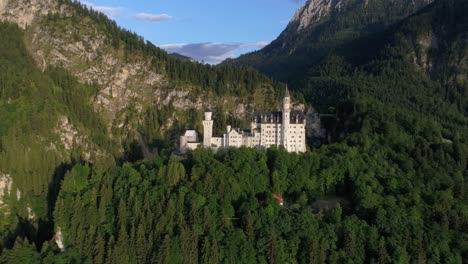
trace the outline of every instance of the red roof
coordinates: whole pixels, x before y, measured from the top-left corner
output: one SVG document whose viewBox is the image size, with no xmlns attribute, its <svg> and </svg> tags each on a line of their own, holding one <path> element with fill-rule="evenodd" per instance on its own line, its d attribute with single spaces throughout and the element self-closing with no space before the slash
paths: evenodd
<svg viewBox="0 0 468 264">
<path fill-rule="evenodd" d="M 283 197 L 281 194 L 273 194 L 272 197 L 277 200 L 279 205 L 283 206 L 284 202 Z"/>
</svg>

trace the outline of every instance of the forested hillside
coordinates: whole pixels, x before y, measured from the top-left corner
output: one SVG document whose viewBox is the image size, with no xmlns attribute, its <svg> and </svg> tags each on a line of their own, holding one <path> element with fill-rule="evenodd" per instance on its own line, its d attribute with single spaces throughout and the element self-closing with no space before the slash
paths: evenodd
<svg viewBox="0 0 468 264">
<path fill-rule="evenodd" d="M 23 40 L 24 34 L 15 24 L 0 23 L 0 30 L 0 95 L 0 177 L 3 184 L 10 182 L 10 187 L 2 186 L 2 201 L 0 229 L 2 247 L 7 243 L 16 228 L 21 229 L 28 218 L 36 224 L 36 230 L 41 229 L 52 212 L 51 203 L 45 202 L 50 198 L 57 195 L 59 179 L 55 177 L 60 174 L 62 165 L 85 160 L 87 156 L 94 156 L 98 153 L 100 159 L 113 156 L 116 152 L 115 144 L 109 137 L 103 121 L 93 110 L 89 103 L 89 97 L 96 92 L 96 87 L 81 84 L 72 76 L 59 68 L 51 68 L 44 72 L 39 71 L 27 53 Z M 44 220 L 42 224 L 38 224 L 40 219 Z"/>
<path fill-rule="evenodd" d="M 199 148 L 183 157 L 170 155 L 174 139 L 182 129 L 202 117 L 193 105 L 174 115 L 176 100 L 165 105 L 153 91 L 188 91 L 224 98 L 243 98 L 258 105 L 265 88 L 277 92 L 276 84 L 252 70 L 222 66 L 214 67 L 176 60 L 131 32 L 120 29 L 103 15 L 67 1 L 56 2 L 74 8 L 43 16 L 36 27 L 22 29 L 4 22 L 0 27 L 0 177 L 13 179 L 12 188 L 4 188 L 4 204 L 0 204 L 1 263 L 463 263 L 468 257 L 468 194 L 468 132 L 466 74 L 468 1 L 438 1 L 382 31 L 348 42 L 348 49 L 333 49 L 291 86 L 322 113 L 331 113 L 337 117 L 331 124 L 329 143 L 300 154 L 291 154 L 282 149 L 227 149 L 214 153 Z M 71 63 L 58 68 L 55 53 L 40 53 L 56 39 L 69 43 L 73 36 L 65 35 L 71 24 L 82 37 L 87 39 L 90 27 L 107 34 L 100 46 L 112 51 L 97 61 L 117 60 L 119 69 L 125 71 L 127 65 L 140 65 L 143 72 L 164 76 L 147 87 L 135 73 L 126 84 L 138 95 L 147 96 L 149 101 L 134 101 L 129 97 L 125 108 L 109 115 L 96 98 L 109 98 L 106 88 L 113 83 L 93 81 L 85 82 L 89 70 L 96 69 L 91 60 L 83 65 Z M 149 145 L 159 147 L 152 157 L 142 157 L 133 139 L 140 134 Z M 86 61 L 85 56 L 63 53 L 72 61 Z M 285 199 L 284 207 L 275 199 L 279 194 Z M 219 113 L 220 128 L 227 117 Z M 120 130 L 120 117 L 124 117 L 124 129 Z M 169 120 L 175 120 L 170 128 L 164 125 Z M 187 96 L 188 100 L 198 101 L 198 97 Z M 64 52 L 51 45 L 55 52 Z"/>
<path fill-rule="evenodd" d="M 219 110 L 220 116 L 229 111 L 233 112 L 231 120 L 243 117 L 244 113 L 233 113 L 239 104 L 249 107 L 263 107 L 276 105 L 277 84 L 252 69 L 228 67 L 215 67 L 176 59 L 135 34 L 121 28 L 102 14 L 88 9 L 79 3 L 67 1 L 3 1 L 0 6 L 0 18 L 11 22 L 0 22 L 0 161 L 0 249 L 10 248 L 17 238 L 26 238 L 40 247 L 43 241 L 53 238 L 54 226 L 52 215 L 61 182 L 65 174 L 73 165 L 83 163 L 112 165 L 144 158 L 141 147 L 149 149 L 148 158 L 173 151 L 184 128 L 200 128 L 203 108 L 208 107 Z M 20 21 L 31 18 L 27 12 L 41 12 L 33 16 L 33 23 L 23 25 Z M 216 132 L 226 126 L 226 118 L 216 124 Z M 101 60 L 110 61 L 101 68 L 95 65 Z M 271 101 L 261 96 L 265 91 L 269 91 Z M 135 74 L 133 67 L 141 67 Z M 119 88 L 122 94 L 114 94 Z M 102 95 L 110 91 L 112 96 Z M 85 79 L 90 76 L 95 79 Z"/>
<path fill-rule="evenodd" d="M 108 168 L 95 165 L 77 165 L 65 176 L 54 213 L 55 227 L 63 235 L 64 253 L 52 242 L 43 243 L 40 252 L 23 240 L 17 240 L 13 249 L 4 251 L 2 263 L 19 263 L 27 258 L 32 263 L 81 263 L 336 263 L 391 263 L 395 262 L 462 263 L 468 252 L 466 227 L 467 223 L 466 167 L 467 147 L 458 137 L 451 143 L 440 141 L 441 127 L 429 121 L 393 116 L 380 109 L 369 109 L 369 114 L 363 118 L 365 123 L 373 124 L 352 134 L 348 140 L 299 155 L 275 149 L 260 152 L 253 149 L 230 149 L 214 154 L 210 151 L 197 150 L 182 160 L 177 157 L 162 157 L 155 160 Z M 338 205 L 331 210 L 319 212 L 314 204 L 316 200 L 340 197 L 343 207 Z M 413 124 L 418 129 L 397 127 L 396 119 Z M 287 204 L 281 207 L 272 195 L 282 193 Z"/>
<path fill-rule="evenodd" d="M 133 148 L 141 138 L 151 149 L 155 148 L 159 151 L 169 145 L 173 147 L 176 140 L 185 127 L 200 128 L 201 114 L 205 107 L 231 113 L 234 118 L 243 119 L 251 109 L 275 109 L 279 101 L 279 85 L 250 68 L 227 67 L 216 67 L 177 59 L 135 34 L 122 28 L 103 14 L 90 9 L 79 2 L 50 0 L 41 1 L 7 0 L 0 11 L 0 18 L 17 23 L 25 29 L 25 42 L 27 50 L 42 71 L 50 67 L 61 67 L 77 78 L 79 82 L 96 86 L 97 90 L 92 96 L 92 106 L 104 120 L 113 137 L 129 158 L 140 151 Z M 145 127 L 151 123 L 151 128 Z"/>
</svg>

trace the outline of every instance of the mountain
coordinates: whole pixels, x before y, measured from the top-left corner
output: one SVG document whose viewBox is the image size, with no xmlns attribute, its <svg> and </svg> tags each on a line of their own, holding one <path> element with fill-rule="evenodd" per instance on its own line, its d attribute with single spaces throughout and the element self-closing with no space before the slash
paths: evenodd
<svg viewBox="0 0 468 264">
<path fill-rule="evenodd" d="M 433 0 L 393 0 L 389 1 L 383 0 L 308 0 L 303 7 L 299 9 L 280 36 L 262 49 L 225 62 L 226 64 L 245 65 L 251 66 L 268 75 L 283 81 L 293 81 L 307 74 L 308 68 L 317 64 L 327 55 L 341 49 L 349 49 L 345 46 L 351 41 L 385 29 L 389 26 L 412 14 Z"/>
<path fill-rule="evenodd" d="M 99 91 L 92 97 L 93 108 L 106 118 L 110 130 L 119 130 L 123 127 L 134 127 L 138 124 L 126 124 L 128 108 L 139 109 L 135 114 L 140 115 L 153 105 L 159 108 L 167 108 L 170 102 L 174 109 L 171 118 L 166 119 L 174 121 L 177 110 L 200 109 L 223 104 L 229 111 L 243 104 L 247 110 L 251 107 L 262 108 L 267 106 L 261 104 L 253 105 L 253 100 L 257 103 L 262 101 L 255 92 L 255 88 L 262 87 L 272 90 L 272 84 L 268 79 L 249 70 L 225 67 L 214 67 L 177 60 L 137 35 L 122 29 L 104 15 L 77 3 L 68 1 L 9 1 L 3 0 L 0 11 L 3 20 L 14 22 L 25 29 L 26 47 L 42 71 L 51 66 L 60 66 L 79 79 L 81 83 L 97 84 Z M 253 77 L 252 83 L 246 79 Z M 225 104 L 224 100 L 231 103 Z M 171 124 L 160 124 L 164 126 Z"/>
<path fill-rule="evenodd" d="M 353 96 L 373 96 L 387 103 L 398 101 L 407 101 L 406 105 L 416 111 L 427 114 L 429 109 L 432 115 L 439 116 L 447 114 L 449 110 L 438 109 L 439 105 L 446 105 L 457 110 L 462 116 L 466 116 L 468 104 L 466 97 L 468 90 L 468 85 L 466 78 L 468 71 L 465 61 L 468 57 L 468 46 L 466 42 L 466 34 L 468 26 L 468 20 L 461 15 L 468 7 L 464 1 L 437 1 L 409 17 L 382 31 L 347 43 L 347 49 L 335 50 L 320 60 L 317 65 L 308 68 L 308 73 L 296 81 L 309 96 L 309 101 L 326 104 L 327 92 L 321 89 L 321 84 L 332 80 L 336 83 L 340 78 L 347 79 L 348 86 L 339 88 L 335 85 L 336 90 L 329 93 L 332 104 L 340 99 L 336 96 L 347 94 Z M 425 102 L 411 102 L 420 98 L 423 93 L 429 100 L 440 100 L 436 105 L 428 105 L 422 110 L 421 105 Z M 367 78 L 367 83 L 361 83 L 359 87 L 350 87 L 349 83 Z"/>
<path fill-rule="evenodd" d="M 367 75 L 381 75 L 383 65 L 398 62 L 400 66 L 404 65 L 420 79 L 430 79 L 434 85 L 441 85 L 443 92 L 434 96 L 444 98 L 456 105 L 460 111 L 466 113 L 466 94 L 467 86 L 466 79 L 467 71 L 465 62 L 467 57 L 466 32 L 466 20 L 460 14 L 461 10 L 467 10 L 464 1 L 450 1 L 444 4 L 442 0 L 432 4 L 427 1 L 309 1 L 296 14 L 288 26 L 276 40 L 260 51 L 245 55 L 237 59 L 225 61 L 225 64 L 238 65 L 250 65 L 267 74 L 284 81 L 289 81 L 291 87 L 305 92 L 308 99 L 315 106 L 323 105 L 322 110 L 334 105 L 339 97 L 352 91 L 340 88 L 329 94 L 332 98 L 329 103 L 319 84 L 312 80 L 326 79 L 329 74 L 351 75 L 357 72 Z M 395 72 L 394 76 L 386 78 L 402 81 Z M 333 66 L 335 73 L 329 72 Z M 420 93 L 424 89 L 419 87 Z"/>
<path fill-rule="evenodd" d="M 183 54 L 175 53 L 170 53 L 172 54 L 168 54 L 178 59 L 186 61 L 194 61 L 193 59 L 187 56 L 181 55 Z"/>
<path fill-rule="evenodd" d="M 182 129 L 199 125 L 203 107 L 216 108 L 217 129 L 224 129 L 227 122 L 236 122 L 254 108 L 273 109 L 285 88 L 253 70 L 223 65 L 216 67 L 178 60 L 136 35 L 119 27 L 105 16 L 74 2 L 59 0 L 0 0 L 0 95 L 0 263 L 290 263 L 462 263 L 468 256 L 467 231 L 468 127 L 466 75 L 468 1 L 437 1 L 413 12 L 403 10 L 399 3 L 416 9 L 416 1 L 318 1 L 299 11 L 298 17 L 308 17 L 312 23 L 298 21 L 295 30 L 317 30 L 323 22 L 322 33 L 329 32 L 331 41 L 310 43 L 311 48 L 320 43 L 320 56 L 299 70 L 291 66 L 283 69 L 295 97 L 315 108 L 314 118 L 322 121 L 327 128 L 325 144 L 318 144 L 302 154 L 287 153 L 283 148 L 272 147 L 267 149 L 230 148 L 217 151 L 198 149 L 182 157 L 171 154 Z M 364 33 L 336 42 L 341 23 L 347 22 Z M 301 56 L 299 46 L 290 56 L 287 49 L 275 54 L 287 60 Z M 384 25 L 370 27 L 367 18 L 379 18 Z M 379 9 L 363 10 L 363 3 Z M 393 17 L 391 24 L 382 17 Z M 396 11 L 408 12 L 406 17 Z"/>
</svg>

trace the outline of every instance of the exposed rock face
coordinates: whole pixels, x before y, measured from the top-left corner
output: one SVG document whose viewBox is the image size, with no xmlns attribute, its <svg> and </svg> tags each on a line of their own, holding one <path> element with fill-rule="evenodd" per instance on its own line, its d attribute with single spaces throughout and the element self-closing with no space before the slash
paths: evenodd
<svg viewBox="0 0 468 264">
<path fill-rule="evenodd" d="M 318 112 L 314 109 L 310 107 L 306 114 L 307 121 L 306 125 L 306 128 L 307 138 L 311 138 L 322 139 L 326 137 L 326 131 L 322 126 L 320 116 Z"/>
<path fill-rule="evenodd" d="M 0 209 L 1 209 L 0 213 L 2 213 L 5 215 L 10 215 L 11 211 L 8 203 L 5 199 L 11 195 L 13 191 L 13 180 L 10 174 L 2 174 L 0 171 Z M 19 189 L 16 189 L 16 198 L 18 202 L 21 198 L 21 193 Z M 28 213 L 29 211 L 31 209 L 28 209 Z"/>
<path fill-rule="evenodd" d="M 0 208 L 3 207 L 4 203 L 4 196 L 9 195 L 11 195 L 10 194 L 12 190 L 12 184 L 13 182 L 10 176 L 10 175 L 0 173 Z"/>
<path fill-rule="evenodd" d="M 44 70 L 49 66 L 60 66 L 66 69 L 76 76 L 83 83 L 90 83 L 97 84 L 100 90 L 93 99 L 92 103 L 95 110 L 103 115 L 108 122 L 109 132 L 113 128 L 136 129 L 129 124 L 124 127 L 127 117 L 127 111 L 141 113 L 145 106 L 166 107 L 170 105 L 177 111 L 185 111 L 190 108 L 203 109 L 203 100 L 208 95 L 199 92 L 195 94 L 191 86 L 179 87 L 175 90 L 169 87 L 169 82 L 162 72 L 153 66 L 150 58 L 145 57 L 138 53 L 130 54 L 121 49 L 117 49 L 112 45 L 108 35 L 90 18 L 84 17 L 78 21 L 73 19 L 74 10 L 66 5 L 61 6 L 50 6 L 51 13 L 59 13 L 64 23 L 49 23 L 38 18 L 36 24 L 28 28 L 26 43 L 36 61 L 37 65 Z M 27 4 L 19 4 L 15 2 L 14 9 Z M 35 14 L 40 17 L 44 12 Z M 28 2 L 25 0 L 18 0 L 18 2 Z M 67 142 L 66 149 L 71 146 Z"/>
<path fill-rule="evenodd" d="M 467 89 L 462 87 L 468 87 L 468 78 L 466 74 L 466 63 L 468 60 L 468 45 L 464 45 L 464 48 L 459 49 L 458 53 L 452 52 L 450 54 L 450 60 L 448 64 L 444 59 L 446 55 L 444 52 L 444 47 L 446 40 L 443 32 L 433 31 L 426 31 L 419 35 L 415 36 L 411 39 L 413 46 L 408 48 L 407 56 L 409 61 L 419 67 L 433 79 L 438 79 L 446 69 L 451 69 L 447 73 L 445 81 L 461 89 Z M 461 43 L 458 45 L 462 46 L 462 43 L 468 43 L 468 35 L 464 34 L 458 36 L 454 43 Z"/>
<path fill-rule="evenodd" d="M 417 64 L 423 68 L 428 73 L 432 71 L 433 66 L 433 62 L 430 60 L 429 53 L 432 50 L 437 50 L 439 45 L 438 44 L 438 40 L 436 35 L 432 32 L 425 32 L 428 33 L 419 38 L 416 43 L 413 55 L 413 63 Z"/>
<path fill-rule="evenodd" d="M 173 94 L 169 93 L 165 87 L 167 83 L 163 75 L 153 68 L 149 59 L 134 55 L 130 57 L 125 57 L 122 50 L 117 50 L 111 45 L 106 33 L 97 27 L 96 23 L 89 18 L 84 18 L 77 23 L 69 21 L 60 25 L 44 22 L 40 19 L 49 14 L 58 14 L 65 19 L 73 17 L 75 11 L 66 5 L 58 5 L 57 1 L 49 0 L 44 1 L 36 0 L 0 0 L 0 19 L 14 22 L 24 28 L 28 25 L 27 44 L 39 67 L 44 70 L 49 66 L 60 66 L 68 70 L 84 83 L 96 83 L 102 88 L 93 100 L 94 108 L 105 116 L 109 123 L 109 129 L 116 119 L 129 107 L 139 110 L 143 109 L 142 105 L 150 103 L 165 105 L 172 103 L 174 107 L 183 110 L 189 105 L 201 109 L 201 100 L 191 100 L 187 98 L 190 94 L 186 91 L 177 93 L 177 98 L 173 101 Z M 71 148 L 71 131 L 59 134 L 66 137 L 61 139 L 66 149 Z M 62 124 L 66 131 L 68 124 Z"/>
<path fill-rule="evenodd" d="M 31 221 L 35 220 L 36 216 L 31 208 L 31 207 L 28 206 L 27 209 L 28 216 L 28 220 Z"/>
<path fill-rule="evenodd" d="M 276 41 L 283 44 L 281 46 L 290 48 L 298 46 L 299 43 L 294 44 L 295 41 L 299 40 L 304 41 L 306 37 L 314 27 L 322 23 L 322 19 L 332 21 L 349 12 L 365 13 L 368 6 L 377 5 L 380 0 L 308 0 L 303 7 L 298 10 L 278 39 L 271 43 L 274 45 Z M 410 10 L 416 10 L 434 1 L 432 0 L 399 0 L 401 1 L 392 0 L 392 2 L 387 3 L 388 6 L 397 9 L 406 7 Z M 332 26 L 338 29 L 338 28 L 342 27 L 341 23 Z M 377 18 L 369 16 L 368 21 L 376 20 Z M 284 40 L 291 40 L 295 40 L 290 43 L 286 42 L 282 43 Z M 362 26 L 365 27 L 365 22 L 363 21 Z M 355 30 L 360 27 L 355 28 L 350 30 Z M 384 24 L 385 20 L 380 22 Z M 409 11 L 407 15 L 411 14 Z"/>
<path fill-rule="evenodd" d="M 291 21 L 290 24 L 297 25 L 296 31 L 299 31 L 306 28 L 310 25 L 319 21 L 323 17 L 329 15 L 332 10 L 339 10 L 343 4 L 347 0 L 309 0 L 304 6 L 297 10 L 296 14 Z"/>
<path fill-rule="evenodd" d="M 116 45 L 109 32 L 101 26 L 91 17 L 84 16 L 66 2 L 61 4 L 55 0 L 0 0 L 0 20 L 7 20 L 17 23 L 27 29 L 25 35 L 25 42 L 27 47 L 39 68 L 44 71 L 51 66 L 58 66 L 65 69 L 78 78 L 79 82 L 95 84 L 99 90 L 91 98 L 92 107 L 102 116 L 106 123 L 111 137 L 117 141 L 122 140 L 128 135 L 134 135 L 144 116 L 143 110 L 149 107 L 170 109 L 171 113 L 160 127 L 161 133 L 165 132 L 173 123 L 189 109 L 196 109 L 201 110 L 209 104 L 216 105 L 221 104 L 225 99 L 231 103 L 225 109 L 240 115 L 247 113 L 249 109 L 235 109 L 240 99 L 226 96 L 219 98 L 190 84 L 182 83 L 172 84 L 168 77 L 164 66 L 154 66 L 157 59 L 137 51 L 130 51 L 122 45 Z M 60 150 L 62 144 L 65 150 L 71 150 L 75 144 L 80 145 L 89 153 L 96 152 L 91 137 L 87 137 L 82 128 L 70 123 L 66 117 L 61 117 L 54 132 L 59 136 L 59 142 L 50 142 L 49 150 Z M 253 108 L 250 103 L 244 105 Z"/>
<path fill-rule="evenodd" d="M 63 235 L 60 227 L 57 227 L 54 238 L 54 240 L 61 252 L 64 252 L 65 250 L 65 246 L 63 240 Z"/>
<path fill-rule="evenodd" d="M 290 22 L 288 27 L 293 27 L 296 31 L 300 31 L 312 25 L 314 25 L 318 22 L 323 18 L 332 14 L 335 12 L 346 11 L 346 9 L 365 7 L 378 1 L 376 0 L 308 0 L 303 7 L 297 10 L 294 16 Z M 416 6 L 424 6 L 434 1 L 432 0 L 407 0 L 399 1 L 402 3 L 397 3 L 397 1 L 391 0 L 397 5 L 405 5 L 409 7 Z"/>
<path fill-rule="evenodd" d="M 82 140 L 78 137 L 78 132 L 66 117 L 62 116 L 59 120 L 59 123 L 57 127 L 56 132 L 59 136 L 62 144 L 66 150 L 68 150 L 72 149 L 73 145 L 76 144 L 81 144 Z"/>
<path fill-rule="evenodd" d="M 0 0 L 0 18 L 5 20 L 17 23 L 20 27 L 25 28 L 30 25 L 32 25 L 34 20 L 41 16 L 46 15 L 50 13 L 54 13 L 60 11 L 56 8 L 58 7 L 57 1 L 51 0 L 31 0 L 27 1 L 15 0 Z"/>
<path fill-rule="evenodd" d="M 118 114 L 135 102 L 139 103 L 151 101 L 155 94 L 155 88 L 163 86 L 164 80 L 163 76 L 152 69 L 149 61 L 142 58 L 135 58 L 131 61 L 125 61 L 121 54 L 110 45 L 109 41 L 90 19 L 84 19 L 80 25 L 66 24 L 64 29 L 67 34 L 63 34 L 63 29 L 45 24 L 40 27 L 31 29 L 30 42 L 29 44 L 38 64 L 44 69 L 49 65 L 60 65 L 74 74 L 84 83 L 96 83 L 102 88 L 94 100 L 94 108 L 108 117 L 110 121 L 114 120 Z M 79 35 L 79 39 L 73 38 L 72 34 Z M 77 27 L 87 28 L 80 31 Z"/>
<path fill-rule="evenodd" d="M 5 12 L 5 8 L 7 3 L 7 0 L 0 0 L 0 13 L 4 13 Z"/>
<path fill-rule="evenodd" d="M 58 145 L 63 147 L 64 151 L 70 151 L 78 146 L 82 147 L 85 152 L 83 154 L 83 158 L 88 161 L 91 161 L 95 158 L 99 156 L 105 156 L 105 153 L 102 153 L 99 148 L 95 143 L 90 140 L 86 133 L 85 133 L 72 124 L 68 118 L 64 116 L 60 116 L 56 126 L 53 132 L 58 136 L 59 140 Z M 50 142 L 49 150 L 54 150 L 58 151 L 55 143 Z"/>
</svg>

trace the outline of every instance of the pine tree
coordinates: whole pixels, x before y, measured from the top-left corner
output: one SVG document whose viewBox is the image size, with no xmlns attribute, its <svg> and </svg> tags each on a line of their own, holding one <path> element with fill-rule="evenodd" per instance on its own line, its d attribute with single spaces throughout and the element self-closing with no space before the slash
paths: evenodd
<svg viewBox="0 0 468 264">
<path fill-rule="evenodd" d="M 106 243 L 103 237 L 100 233 L 98 233 L 95 244 L 93 255 L 93 263 L 98 264 L 104 264 L 106 253 Z"/>
</svg>

